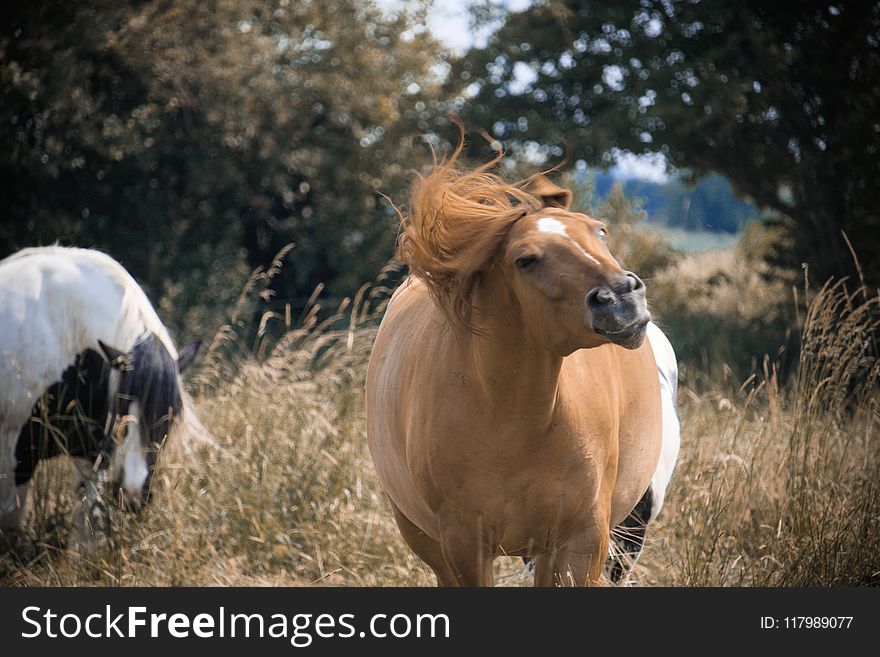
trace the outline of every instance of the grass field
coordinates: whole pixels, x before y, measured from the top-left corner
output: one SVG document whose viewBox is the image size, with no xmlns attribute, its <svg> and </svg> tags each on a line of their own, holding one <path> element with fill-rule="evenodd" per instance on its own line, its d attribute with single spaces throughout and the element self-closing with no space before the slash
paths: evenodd
<svg viewBox="0 0 880 657">
<path fill-rule="evenodd" d="M 726 233 L 702 231 L 692 231 L 668 227 L 659 223 L 643 222 L 642 227 L 662 235 L 675 250 L 687 253 L 706 251 L 716 249 L 724 249 L 732 247 L 737 242 L 737 235 Z"/>
<path fill-rule="evenodd" d="M 139 516 L 114 513 L 108 538 L 78 549 L 69 538 L 77 504 L 68 491 L 69 466 L 60 460 L 40 467 L 24 533 L 0 558 L 0 583 L 7 585 L 282 585 L 430 585 L 434 576 L 402 543 L 373 470 L 365 440 L 363 382 L 367 358 L 388 291 L 377 285 L 343 306 L 335 317 L 319 325 L 314 311 L 296 323 L 283 315 L 266 315 L 259 335 L 244 337 L 243 327 L 268 278 L 261 273 L 250 280 L 227 325 L 216 336 L 190 383 L 201 422 L 212 432 L 215 444 L 194 440 L 169 444 L 160 458 L 152 504 Z M 679 400 L 683 448 L 664 509 L 629 584 L 687 586 L 843 586 L 880 584 L 880 403 L 877 393 L 878 363 L 863 359 L 877 303 L 839 285 L 816 293 L 801 324 L 804 338 L 800 367 L 786 386 L 780 384 L 770 359 L 745 383 L 710 377 L 693 362 L 683 362 Z M 496 566 L 499 584 L 518 585 L 530 583 L 518 561 L 501 559 Z"/>
</svg>

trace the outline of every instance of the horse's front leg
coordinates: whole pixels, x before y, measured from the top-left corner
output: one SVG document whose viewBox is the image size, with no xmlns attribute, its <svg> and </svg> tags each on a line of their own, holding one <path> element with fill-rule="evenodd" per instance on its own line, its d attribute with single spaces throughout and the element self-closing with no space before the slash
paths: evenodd
<svg viewBox="0 0 880 657">
<path fill-rule="evenodd" d="M 20 500 L 16 490 L 14 472 L 17 461 L 15 451 L 17 435 L 0 428 L 0 533 L 10 532 L 17 529 L 21 521 L 21 511 L 24 505 L 24 499 Z"/>
<path fill-rule="evenodd" d="M 567 540 L 551 551 L 537 557 L 535 564 L 535 586 L 601 586 L 606 583 L 603 572 L 608 550 L 609 538 L 608 520 L 605 513 L 592 519 L 570 534 Z"/>
<path fill-rule="evenodd" d="M 460 525 L 441 529 L 441 548 L 444 559 L 456 577 L 459 586 L 473 586 L 490 587 L 494 585 L 494 578 L 493 567 L 494 556 L 486 537 L 479 527 Z"/>
<path fill-rule="evenodd" d="M 30 484 L 28 481 L 18 485 L 13 484 L 14 475 L 0 474 L 4 478 L 8 476 L 9 482 L 0 482 L 0 533 L 8 533 L 17 532 L 21 527 Z"/>
<path fill-rule="evenodd" d="M 108 469 L 95 470 L 85 459 L 71 459 L 71 464 L 77 489 L 81 495 L 70 539 L 73 548 L 88 549 L 95 546 L 97 541 L 109 537 L 111 520 L 110 509 L 112 502 Z"/>
</svg>

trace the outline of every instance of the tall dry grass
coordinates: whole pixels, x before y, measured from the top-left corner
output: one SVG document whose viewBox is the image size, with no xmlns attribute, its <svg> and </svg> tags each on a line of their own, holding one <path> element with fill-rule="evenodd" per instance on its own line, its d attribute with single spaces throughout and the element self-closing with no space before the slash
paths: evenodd
<svg viewBox="0 0 880 657">
<path fill-rule="evenodd" d="M 69 539 L 71 519 L 77 517 L 76 501 L 68 492 L 69 468 L 60 460 L 40 466 L 24 533 L 0 558 L 0 583 L 7 585 L 424 585 L 434 583 L 429 570 L 402 543 L 374 473 L 365 442 L 363 378 L 372 341 L 388 295 L 382 279 L 320 323 L 317 302 L 297 321 L 288 312 L 265 314 L 256 334 L 248 330 L 250 315 L 269 294 L 270 270 L 252 275 L 226 326 L 212 340 L 200 369 L 190 381 L 202 422 L 213 433 L 213 440 L 170 443 L 160 457 L 152 503 L 139 517 L 114 512 L 107 538 L 79 548 Z M 704 586 L 709 585 L 832 586 L 880 584 L 880 400 L 877 392 L 878 362 L 866 359 L 865 343 L 876 328 L 877 302 L 841 284 L 825 287 L 812 298 L 803 323 L 803 355 L 793 383 L 782 387 L 771 358 L 741 387 L 699 376 L 699 363 L 685 363 L 680 398 L 683 449 L 663 513 L 651 530 L 647 545 L 630 583 L 638 585 Z M 518 561 L 500 559 L 497 571 L 502 584 L 528 583 Z"/>
<path fill-rule="evenodd" d="M 843 282 L 823 287 L 811 301 L 803 324 L 801 357 L 793 383 L 781 388 L 774 364 L 767 357 L 760 372 L 735 389 L 721 387 L 701 392 L 684 385 L 679 398 L 683 433 L 681 455 L 663 514 L 656 526 L 635 577 L 644 583 L 678 586 L 851 586 L 880 584 L 880 395 L 878 391 L 878 361 L 867 356 L 869 343 L 878 330 L 878 298 L 866 298 L 862 287 L 851 293 Z"/>
<path fill-rule="evenodd" d="M 69 496 L 69 478 L 61 461 L 39 465 L 24 535 L 0 559 L 0 582 L 9 585 L 188 585 L 427 584 L 429 570 L 403 545 L 374 477 L 365 441 L 363 374 L 387 294 L 381 279 L 320 323 L 317 301 L 296 322 L 287 313 L 265 313 L 255 335 L 249 329 L 252 312 L 270 296 L 269 284 L 281 258 L 267 271 L 251 275 L 228 320 L 208 346 L 201 368 L 192 378 L 200 420 L 212 434 L 211 440 L 168 443 L 159 458 L 151 503 L 138 517 L 114 512 L 107 539 L 78 548 L 65 539 L 65 533 L 76 532 L 77 501 Z"/>
</svg>

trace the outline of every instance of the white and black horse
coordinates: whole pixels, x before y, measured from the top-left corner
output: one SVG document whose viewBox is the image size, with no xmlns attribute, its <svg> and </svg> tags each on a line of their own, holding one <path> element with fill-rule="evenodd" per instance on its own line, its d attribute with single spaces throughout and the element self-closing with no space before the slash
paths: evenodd
<svg viewBox="0 0 880 657">
<path fill-rule="evenodd" d="M 680 447 L 680 425 L 677 410 L 678 368 L 677 361 L 672 345 L 662 331 L 654 324 L 650 322 L 646 332 L 656 359 L 661 391 L 662 417 L 662 437 L 660 457 L 649 487 L 637 505 L 622 523 L 612 531 L 609 558 L 606 563 L 605 574 L 614 583 L 619 583 L 631 572 L 643 549 L 648 524 L 655 520 L 663 505 L 668 487 L 675 467 Z"/>
<path fill-rule="evenodd" d="M 192 412 L 181 387 L 180 372 L 193 360 L 200 344 L 195 342 L 178 353 L 146 295 L 122 265 L 104 253 L 93 250 L 53 246 L 26 249 L 0 261 L 0 531 L 19 528 L 33 472 L 39 460 L 62 454 L 75 458 L 85 482 L 97 491 L 109 487 L 116 500 L 133 509 L 148 501 L 156 454 L 170 432 L 183 425 L 184 415 Z"/>
</svg>

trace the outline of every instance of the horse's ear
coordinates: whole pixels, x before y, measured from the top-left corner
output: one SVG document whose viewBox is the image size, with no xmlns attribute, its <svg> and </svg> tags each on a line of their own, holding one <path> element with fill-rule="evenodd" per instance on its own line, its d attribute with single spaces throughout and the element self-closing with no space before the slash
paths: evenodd
<svg viewBox="0 0 880 657">
<path fill-rule="evenodd" d="M 524 188 L 530 193 L 540 198 L 544 207 L 554 207 L 568 210 L 573 198 L 571 191 L 560 187 L 552 182 L 542 173 L 533 177 Z"/>
<path fill-rule="evenodd" d="M 117 369 L 123 369 L 129 366 L 131 362 L 131 356 L 127 353 L 106 344 L 102 341 L 98 340 L 99 345 L 111 366 Z"/>
<path fill-rule="evenodd" d="M 193 362 L 199 350 L 202 341 L 196 341 L 191 343 L 179 351 L 177 362 L 178 372 L 181 373 L 185 371 Z"/>
</svg>

